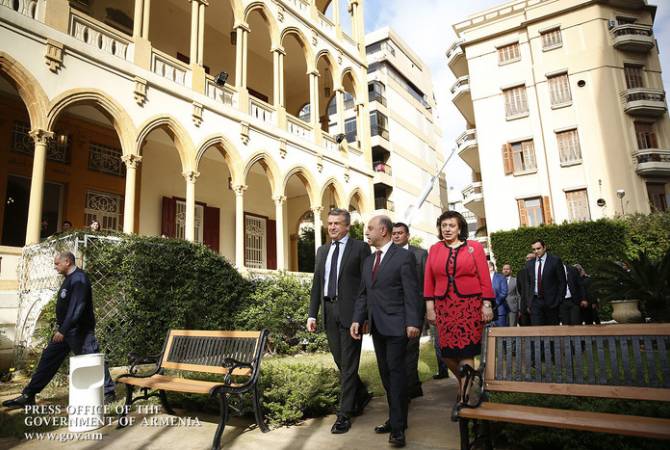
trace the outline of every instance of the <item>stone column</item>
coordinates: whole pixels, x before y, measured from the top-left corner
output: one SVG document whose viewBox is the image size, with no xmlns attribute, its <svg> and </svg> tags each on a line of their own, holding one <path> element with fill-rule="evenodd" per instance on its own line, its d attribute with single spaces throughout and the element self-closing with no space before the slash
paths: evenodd
<svg viewBox="0 0 670 450">
<path fill-rule="evenodd" d="M 318 71 L 313 71 L 309 73 L 310 99 L 310 122 L 313 129 L 314 139 L 315 143 L 320 144 L 322 139 L 319 114 L 320 110 L 319 99 L 319 75 Z"/>
<path fill-rule="evenodd" d="M 273 54 L 274 82 L 274 106 L 278 109 L 285 106 L 284 97 L 284 58 L 286 54 L 283 48 L 276 47 L 272 50 Z"/>
<path fill-rule="evenodd" d="M 41 222 L 44 187 L 44 181 L 48 141 L 53 137 L 53 133 L 42 129 L 35 129 L 29 133 L 35 144 L 29 201 L 28 216 L 26 234 L 26 245 L 39 243 L 40 239 Z"/>
<path fill-rule="evenodd" d="M 193 170 L 182 173 L 186 181 L 186 198 L 185 231 L 185 239 L 192 242 L 195 241 L 195 183 L 197 178 L 200 174 L 196 171 L 191 171 Z"/>
<path fill-rule="evenodd" d="M 344 90 L 341 86 L 336 89 L 336 100 L 337 112 L 336 110 L 337 118 L 337 134 L 345 134 L 344 117 L 345 106 L 344 103 Z"/>
<path fill-rule="evenodd" d="M 134 51 L 134 63 L 147 70 L 151 70 L 151 45 L 149 41 L 150 9 L 150 4 L 151 0 L 135 0 L 133 31 Z"/>
<path fill-rule="evenodd" d="M 137 175 L 137 169 L 142 160 L 141 156 L 133 154 L 125 155 L 121 158 L 126 166 L 125 194 L 124 205 L 124 214 L 123 229 L 124 233 L 130 234 L 134 232 L 135 226 L 136 187 Z"/>
<path fill-rule="evenodd" d="M 286 197 L 282 195 L 272 197 L 274 198 L 276 210 L 275 217 L 276 223 L 276 234 L 277 256 L 277 270 L 285 270 L 286 266 L 285 249 L 285 235 L 284 212 L 284 208 Z"/>
<path fill-rule="evenodd" d="M 248 187 L 245 185 L 237 185 L 233 187 L 235 194 L 235 219 L 235 263 L 238 269 L 242 269 L 244 267 L 245 257 L 245 243 L 244 220 L 244 192 Z"/>
<path fill-rule="evenodd" d="M 199 20 L 199 10 L 200 0 L 189 0 L 191 4 L 191 18 L 190 41 L 190 53 L 189 55 L 191 64 L 195 64 L 197 57 L 198 50 Z"/>
<path fill-rule="evenodd" d="M 141 37 L 144 23 L 143 24 L 144 0 L 135 0 L 134 7 L 133 35 L 134 39 Z"/>
<path fill-rule="evenodd" d="M 236 86 L 238 89 L 246 89 L 247 85 L 247 69 L 248 41 L 249 29 L 245 24 L 240 24 L 235 27 L 236 37 L 236 68 L 235 78 Z"/>
<path fill-rule="evenodd" d="M 321 237 L 321 230 L 322 226 L 321 215 L 323 208 L 322 206 L 318 206 L 311 208 L 314 218 L 314 231 L 315 253 L 322 244 Z"/>
</svg>

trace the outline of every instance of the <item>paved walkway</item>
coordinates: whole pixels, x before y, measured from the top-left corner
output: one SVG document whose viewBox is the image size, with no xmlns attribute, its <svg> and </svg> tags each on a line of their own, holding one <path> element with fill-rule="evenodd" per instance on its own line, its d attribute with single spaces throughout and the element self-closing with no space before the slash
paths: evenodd
<svg viewBox="0 0 670 450">
<path fill-rule="evenodd" d="M 370 450 L 391 448 L 387 443 L 388 435 L 376 435 L 373 431 L 374 426 L 383 423 L 387 415 L 387 407 L 385 396 L 373 399 L 363 415 L 354 419 L 352 429 L 345 435 L 333 435 L 329 432 L 335 416 L 308 420 L 297 426 L 279 428 L 263 434 L 247 419 L 231 418 L 225 430 L 222 441 L 223 449 L 264 449 L 279 450 L 324 449 Z M 102 436 L 102 440 L 58 442 L 58 436 L 66 437 L 67 429 L 56 430 L 51 441 L 0 439 L 0 449 L 40 450 L 45 449 L 98 449 L 149 450 L 153 449 L 204 450 L 210 448 L 216 425 L 216 417 L 199 415 L 201 427 L 173 426 L 142 426 L 138 423 L 128 428 L 119 430 L 113 425 L 97 430 Z M 407 432 L 407 449 L 419 450 L 438 449 L 459 449 L 458 426 L 449 419 L 450 411 L 456 396 L 456 381 L 452 379 L 424 382 L 424 396 L 411 402 L 409 413 L 409 428 Z M 163 414 L 156 416 L 145 416 L 134 413 L 139 423 L 144 416 L 148 419 L 167 419 L 171 417 Z M 190 412 L 178 411 L 179 416 L 189 416 Z"/>
</svg>

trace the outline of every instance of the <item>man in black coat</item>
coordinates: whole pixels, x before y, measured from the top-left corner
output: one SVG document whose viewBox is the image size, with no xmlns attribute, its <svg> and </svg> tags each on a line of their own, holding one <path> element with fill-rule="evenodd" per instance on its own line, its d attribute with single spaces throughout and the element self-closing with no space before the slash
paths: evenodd
<svg viewBox="0 0 670 450">
<path fill-rule="evenodd" d="M 398 246 L 413 253 L 416 260 L 417 284 L 419 298 L 423 300 L 423 286 L 425 267 L 428 254 L 426 250 L 409 244 L 410 235 L 408 226 L 402 222 L 398 222 L 393 225 L 392 237 L 393 243 Z M 410 399 L 422 396 L 423 392 L 418 372 L 418 364 L 420 353 L 420 335 L 415 338 L 408 339 L 406 362 L 408 386 L 408 395 Z M 425 302 L 421 301 L 420 305 L 421 330 L 423 328 L 425 313 Z"/>
<path fill-rule="evenodd" d="M 386 392 L 389 409 L 389 420 L 375 428 L 375 433 L 390 433 L 389 441 L 392 445 L 400 447 L 405 445 L 405 431 L 407 424 L 408 397 L 407 392 L 407 376 L 405 360 L 408 339 L 419 337 L 422 319 L 419 314 L 421 309 L 417 283 L 416 262 L 413 253 L 396 246 L 391 239 L 393 224 L 388 216 L 376 216 L 371 219 L 367 227 L 366 233 L 369 243 L 376 248 L 375 254 L 369 256 L 364 263 L 360 293 L 350 330 L 352 338 L 360 340 L 366 320 L 372 335 L 380 375 Z"/>
<path fill-rule="evenodd" d="M 566 276 L 562 261 L 558 257 L 548 253 L 544 241 L 537 239 L 531 246 L 536 260 L 529 261 L 526 266 L 529 273 L 529 292 L 533 294 L 530 306 L 531 322 L 532 326 L 543 325 L 559 325 L 559 307 L 565 296 L 566 288 Z"/>
<path fill-rule="evenodd" d="M 349 333 L 356 299 L 360 287 L 363 262 L 370 254 L 369 245 L 349 236 L 350 214 L 346 209 L 332 209 L 328 216 L 328 233 L 332 242 L 321 246 L 317 251 L 307 326 L 308 331 L 315 332 L 317 328 L 317 320 L 319 309 L 323 309 L 325 329 L 331 353 L 340 372 L 340 381 L 341 393 L 337 419 L 330 431 L 335 434 L 347 433 L 351 425 L 350 418 L 361 413 L 372 397 L 358 375 L 361 347 L 361 341 L 352 339 Z"/>
<path fill-rule="evenodd" d="M 530 315 L 530 306 L 532 299 L 532 292 L 530 288 L 530 275 L 526 264 L 517 273 L 517 289 L 520 296 L 519 315 L 518 322 L 520 326 L 528 326 L 531 324 Z M 526 256 L 526 263 L 535 259 L 535 253 L 528 253 Z"/>
<path fill-rule="evenodd" d="M 29 383 L 24 389 L 20 396 L 3 402 L 3 406 L 14 408 L 34 404 L 36 394 L 40 393 L 54 377 L 63 362 L 70 352 L 78 355 L 96 353 L 100 351 L 98 343 L 95 337 L 95 320 L 92 299 L 92 289 L 91 284 L 85 272 L 77 267 L 75 263 L 75 256 L 70 252 L 61 252 L 54 259 L 55 270 L 66 277 L 58 291 L 56 307 L 56 315 L 57 329 L 41 356 L 37 367 L 33 374 Z M 105 377 L 104 390 L 106 403 L 113 400 L 115 387 L 105 363 L 104 373 Z"/>
<path fill-rule="evenodd" d="M 584 300 L 580 304 L 581 322 L 588 325 L 593 324 L 600 324 L 600 320 L 598 312 L 598 300 L 595 295 L 591 286 L 592 280 L 591 278 L 580 264 L 574 264 L 574 266 L 577 270 L 580 276 L 581 285 L 584 296 Z"/>
<path fill-rule="evenodd" d="M 583 288 L 579 273 L 576 268 L 570 265 L 565 265 L 566 279 L 566 290 L 565 297 L 560 306 L 560 320 L 563 325 L 579 325 L 582 323 L 581 316 L 581 306 L 585 300 Z"/>
</svg>

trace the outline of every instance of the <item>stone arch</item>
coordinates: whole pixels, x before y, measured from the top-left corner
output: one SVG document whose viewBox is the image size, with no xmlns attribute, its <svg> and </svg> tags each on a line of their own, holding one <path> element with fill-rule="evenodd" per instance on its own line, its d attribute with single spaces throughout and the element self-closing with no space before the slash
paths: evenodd
<svg viewBox="0 0 670 450">
<path fill-rule="evenodd" d="M 245 19 L 245 13 L 244 8 L 242 4 L 242 0 L 229 0 L 231 8 L 233 12 L 235 25 L 236 25 Z"/>
<path fill-rule="evenodd" d="M 158 128 L 165 128 L 173 139 L 181 162 L 183 171 L 194 170 L 197 165 L 192 154 L 193 145 L 190 137 L 183 126 L 175 119 L 168 115 L 158 115 L 145 121 L 140 128 L 140 132 L 137 134 L 136 145 L 140 154 L 141 150 L 141 145 L 149 134 L 154 130 Z"/>
<path fill-rule="evenodd" d="M 354 94 L 356 98 L 356 103 L 361 102 L 367 92 L 363 90 L 363 86 L 367 87 L 367 84 L 363 85 L 360 80 L 357 76 L 355 70 L 351 67 L 347 67 L 342 70 L 340 78 L 340 86 L 343 86 L 345 77 L 350 74 L 353 83 L 354 89 Z"/>
<path fill-rule="evenodd" d="M 278 25 L 276 19 L 271 13 L 268 7 L 262 2 L 258 1 L 254 1 L 248 5 L 244 11 L 243 18 L 244 16 L 244 23 L 249 24 L 249 15 L 254 11 L 259 10 L 262 16 L 267 23 L 270 29 L 271 47 L 275 48 L 280 46 L 280 34 Z"/>
<path fill-rule="evenodd" d="M 52 100 L 47 119 L 47 130 L 51 132 L 55 124 L 61 113 L 68 107 L 78 103 L 91 104 L 101 108 L 102 112 L 108 115 L 118 136 L 122 149 L 123 155 L 133 154 L 137 153 L 137 147 L 134 143 L 135 132 L 135 127 L 131 118 L 122 106 L 108 94 L 98 89 L 75 88 L 67 91 Z"/>
<path fill-rule="evenodd" d="M 258 151 L 249 157 L 242 172 L 242 177 L 241 181 L 245 184 L 250 170 L 255 163 L 260 163 L 267 175 L 269 172 L 268 180 L 273 195 L 282 195 L 284 191 L 278 192 L 278 187 L 281 186 L 281 181 L 279 177 L 280 171 L 277 165 L 270 155 L 263 151 Z"/>
<path fill-rule="evenodd" d="M 195 157 L 195 168 L 198 169 L 201 160 L 206 151 L 213 146 L 221 146 L 223 149 L 223 155 L 232 177 L 232 184 L 235 185 L 243 184 L 243 180 L 241 180 L 242 161 L 238 151 L 230 141 L 226 137 L 221 134 L 216 134 L 207 138 L 197 147 L 197 151 Z"/>
<path fill-rule="evenodd" d="M 330 177 L 322 186 L 319 196 L 319 200 L 322 200 L 324 195 L 329 187 L 329 186 L 333 186 L 335 191 L 336 199 L 336 203 L 338 208 L 348 208 L 349 204 L 344 204 L 345 197 L 344 196 L 344 190 L 340 182 L 334 177 Z"/>
<path fill-rule="evenodd" d="M 347 202 L 346 207 L 347 209 L 355 196 L 358 196 L 359 200 L 360 209 L 360 213 L 363 215 L 371 211 L 368 203 L 368 199 L 365 195 L 360 187 L 356 187 L 349 193 Z"/>
<path fill-rule="evenodd" d="M 309 46 L 309 41 L 301 30 L 296 27 L 290 26 L 282 30 L 280 38 L 280 47 L 285 48 L 284 44 L 284 40 L 287 36 L 292 34 L 295 35 L 298 42 L 303 50 L 305 60 L 307 68 L 307 74 L 316 70 L 315 58 L 313 51 L 310 45 Z"/>
<path fill-rule="evenodd" d="M 311 207 L 316 205 L 318 200 L 316 192 L 317 185 L 316 181 L 311 172 L 302 166 L 296 165 L 286 172 L 282 182 L 281 190 L 282 194 L 285 193 L 287 184 L 289 180 L 293 175 L 297 175 L 303 183 L 308 195 Z"/>
<path fill-rule="evenodd" d="M 29 114 L 31 129 L 47 129 L 48 105 L 48 97 L 35 77 L 24 67 L 11 56 L 4 51 L 0 51 L 0 76 L 4 76 L 17 90 Z"/>
<path fill-rule="evenodd" d="M 335 90 L 341 83 L 340 69 L 339 65 L 328 49 L 324 49 L 318 52 L 314 60 L 314 67 L 318 68 L 319 61 L 321 58 L 325 58 L 331 66 L 333 71 L 332 76 L 332 83 Z M 321 73 L 320 76 L 324 76 Z"/>
</svg>

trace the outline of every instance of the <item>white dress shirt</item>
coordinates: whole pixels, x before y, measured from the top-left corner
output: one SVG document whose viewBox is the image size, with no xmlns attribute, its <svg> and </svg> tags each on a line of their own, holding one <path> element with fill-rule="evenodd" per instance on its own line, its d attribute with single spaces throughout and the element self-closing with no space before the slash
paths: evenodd
<svg viewBox="0 0 670 450">
<path fill-rule="evenodd" d="M 382 252 L 380 258 L 379 263 L 381 266 L 381 262 L 382 262 L 384 257 L 388 251 L 393 242 L 392 241 L 388 241 L 383 247 L 379 248 L 377 248 L 377 251 L 381 251 Z M 374 266 L 374 260 L 373 262 L 373 268 Z M 375 254 L 375 258 L 376 260 L 376 256 Z"/>
<path fill-rule="evenodd" d="M 332 241 L 326 258 L 324 273 L 323 296 L 327 296 L 328 290 L 329 276 L 330 272 L 332 255 L 335 250 L 336 246 L 335 241 Z M 340 269 L 342 258 L 343 258 L 344 250 L 349 238 L 348 234 L 339 240 L 340 244 L 339 247 L 339 251 L 337 263 L 337 273 L 340 274 Z M 338 290 L 336 285 L 336 296 Z"/>
</svg>

